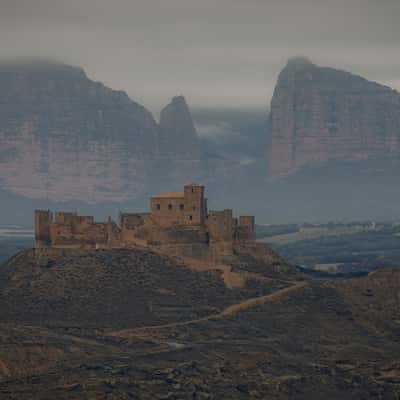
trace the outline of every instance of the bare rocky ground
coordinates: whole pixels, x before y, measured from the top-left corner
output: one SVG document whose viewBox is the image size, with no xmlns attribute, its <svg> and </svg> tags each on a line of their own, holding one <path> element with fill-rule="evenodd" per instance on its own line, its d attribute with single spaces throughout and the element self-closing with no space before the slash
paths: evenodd
<svg viewBox="0 0 400 400">
<path fill-rule="evenodd" d="M 38 260 L 28 251 L 18 254 L 0 268 L 0 398 L 11 399 L 336 399 L 400 399 L 400 271 L 378 271 L 366 277 L 348 280 L 309 280 L 295 274 L 283 265 L 252 265 L 249 258 L 233 268 L 246 274 L 248 282 L 244 288 L 229 289 L 224 283 L 221 271 L 197 271 L 154 253 L 114 250 L 72 255 L 54 260 Z"/>
</svg>

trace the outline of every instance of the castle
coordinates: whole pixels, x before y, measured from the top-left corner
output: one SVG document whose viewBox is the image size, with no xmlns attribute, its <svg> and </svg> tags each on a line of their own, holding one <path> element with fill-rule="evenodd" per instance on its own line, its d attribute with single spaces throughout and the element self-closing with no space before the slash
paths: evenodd
<svg viewBox="0 0 400 400">
<path fill-rule="evenodd" d="M 254 241 L 254 216 L 242 216 L 234 219 L 231 208 L 220 211 L 208 211 L 204 185 L 193 183 L 184 186 L 183 192 L 168 192 L 150 196 L 150 211 L 146 213 L 119 213 L 118 224 L 109 218 L 106 222 L 95 222 L 93 216 L 81 216 L 76 213 L 64 212 L 56 212 L 54 216 L 50 210 L 35 210 L 35 249 L 37 253 L 56 251 L 144 247 L 170 255 L 183 256 L 218 262 L 228 261 L 240 254 L 262 256 L 270 251 L 268 247 Z"/>
</svg>

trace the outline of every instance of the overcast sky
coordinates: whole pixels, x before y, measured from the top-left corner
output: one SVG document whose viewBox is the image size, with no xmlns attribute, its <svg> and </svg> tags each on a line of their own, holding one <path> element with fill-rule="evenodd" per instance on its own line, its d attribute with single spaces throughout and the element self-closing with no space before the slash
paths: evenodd
<svg viewBox="0 0 400 400">
<path fill-rule="evenodd" d="M 342 68 L 396 88 L 400 90 L 400 0 L 0 0 L 0 58 L 31 57 L 51 58 L 82 66 L 90 77 L 116 89 L 124 89 L 131 97 L 156 113 L 173 95 L 184 94 L 192 107 L 268 108 L 277 75 L 289 57 L 304 54 L 318 64 Z"/>
</svg>

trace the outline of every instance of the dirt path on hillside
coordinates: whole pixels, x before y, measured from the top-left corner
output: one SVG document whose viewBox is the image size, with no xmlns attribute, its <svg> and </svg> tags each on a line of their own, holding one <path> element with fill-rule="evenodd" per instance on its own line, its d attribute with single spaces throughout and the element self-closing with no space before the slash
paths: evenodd
<svg viewBox="0 0 400 400">
<path fill-rule="evenodd" d="M 300 289 L 306 286 L 308 283 L 304 281 L 299 281 L 288 287 L 276 291 L 270 294 L 244 300 L 239 303 L 229 306 L 220 313 L 197 319 L 160 325 L 136 328 L 132 329 L 127 329 L 110 333 L 111 336 L 124 337 L 126 338 L 146 333 L 147 331 L 151 331 L 159 329 L 179 327 L 203 322 L 205 321 L 221 319 L 235 314 L 240 311 L 276 300 L 284 296 L 290 292 Z"/>
<path fill-rule="evenodd" d="M 196 271 L 201 271 L 218 270 L 222 272 L 222 277 L 224 281 L 226 287 L 231 288 L 245 288 L 247 280 L 245 275 L 241 272 L 236 272 L 232 271 L 232 267 L 228 265 L 220 263 L 214 263 L 207 261 L 186 257 L 179 256 L 181 257 L 177 258 L 178 262 L 182 262 L 186 267 Z"/>
<path fill-rule="evenodd" d="M 250 279 L 262 281 L 280 281 L 289 283 L 290 281 L 282 279 L 267 277 L 254 272 L 239 270 L 241 271 L 233 271 L 232 266 L 221 263 L 215 263 L 208 261 L 187 257 L 180 256 L 174 258 L 178 264 L 184 264 L 186 268 L 202 272 L 207 271 L 218 270 L 222 272 L 222 276 L 225 286 L 230 289 L 237 288 L 241 289 L 246 287 L 247 281 Z"/>
<path fill-rule="evenodd" d="M 307 282 L 301 281 L 297 282 L 291 286 L 278 290 L 270 294 L 258 297 L 248 299 L 236 304 L 229 306 L 221 313 L 221 317 L 229 316 L 238 312 L 242 310 L 257 306 L 268 302 L 276 300 L 282 297 L 288 293 L 295 290 L 305 287 L 307 284 Z"/>
</svg>

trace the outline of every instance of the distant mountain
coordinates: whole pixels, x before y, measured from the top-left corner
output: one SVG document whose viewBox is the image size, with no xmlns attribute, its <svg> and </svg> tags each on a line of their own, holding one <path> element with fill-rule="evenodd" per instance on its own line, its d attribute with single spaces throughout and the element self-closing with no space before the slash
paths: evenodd
<svg viewBox="0 0 400 400">
<path fill-rule="evenodd" d="M 0 66 L 0 183 L 3 189 L 32 198 L 48 198 L 54 200 L 83 200 L 88 202 L 124 199 L 127 195 L 140 193 L 149 177 L 148 164 L 158 155 L 158 126 L 150 112 L 130 99 L 124 92 L 111 90 L 100 83 L 89 80 L 82 69 L 61 64 L 42 62 L 34 62 L 25 64 L 4 64 Z"/>
<path fill-rule="evenodd" d="M 297 57 L 290 60 L 280 74 L 271 103 L 271 143 L 269 160 L 270 172 L 273 177 L 285 176 L 305 166 L 319 165 L 329 161 L 396 160 L 400 158 L 400 94 L 391 89 L 347 72 L 318 66 L 306 59 Z"/>
<path fill-rule="evenodd" d="M 204 157 L 188 105 L 183 97 L 176 97 L 163 109 L 159 125 L 147 109 L 130 99 L 125 92 L 113 90 L 89 79 L 81 68 L 52 62 L 35 61 L 24 63 L 0 63 L 0 193 L 8 193 L 31 199 L 43 199 L 50 202 L 121 203 L 141 200 L 154 190 L 178 188 L 187 181 L 200 180 L 207 184 L 214 184 L 223 190 L 229 183 L 228 175 L 236 163 L 217 157 Z"/>
<path fill-rule="evenodd" d="M 88 78 L 82 69 L 54 62 L 0 63 L 0 205 L 0 223 L 31 223 L 33 208 L 76 210 L 103 218 L 121 209 L 137 211 L 146 209 L 149 194 L 165 190 L 178 190 L 189 181 L 200 181 L 205 184 L 210 195 L 210 208 L 233 208 L 243 214 L 254 214 L 263 223 L 301 222 L 307 220 L 315 222 L 341 218 L 353 219 L 374 218 L 393 219 L 400 213 L 398 181 L 400 170 L 400 95 L 395 91 L 346 72 L 316 66 L 307 59 L 291 59 L 279 76 L 272 101 L 270 115 L 264 110 L 190 109 L 183 96 L 174 97 L 161 113 L 159 124 L 146 108 L 130 99 L 126 93 L 113 90 Z"/>
<path fill-rule="evenodd" d="M 198 135 L 193 122 L 190 110 L 183 96 L 173 97 L 171 102 L 161 111 L 160 118 L 160 151 L 164 154 L 171 155 L 175 158 L 192 159 L 200 159 L 200 148 Z"/>
</svg>

